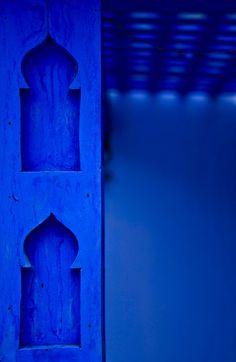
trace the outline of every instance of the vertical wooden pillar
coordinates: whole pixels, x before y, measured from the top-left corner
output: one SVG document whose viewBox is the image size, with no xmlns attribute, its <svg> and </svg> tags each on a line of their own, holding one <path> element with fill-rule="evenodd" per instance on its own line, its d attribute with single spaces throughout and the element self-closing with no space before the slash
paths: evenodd
<svg viewBox="0 0 236 362">
<path fill-rule="evenodd" d="M 102 238 L 101 151 L 100 33 L 100 0 L 25 0 L 21 1 L 5 0 L 0 3 L 0 165 L 0 330 L 0 361 L 9 362 L 47 362 L 51 361 L 64 362 L 102 362 Z"/>
</svg>

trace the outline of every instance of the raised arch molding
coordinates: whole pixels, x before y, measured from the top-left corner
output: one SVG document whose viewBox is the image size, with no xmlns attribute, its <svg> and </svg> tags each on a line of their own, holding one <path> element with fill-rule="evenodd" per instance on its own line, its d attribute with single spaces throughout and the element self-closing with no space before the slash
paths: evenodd
<svg viewBox="0 0 236 362">
<path fill-rule="evenodd" d="M 22 268 L 22 285 L 21 308 L 20 343 L 20 347 L 48 346 L 53 345 L 71 345 L 80 346 L 80 269 L 72 268 L 71 267 L 78 253 L 78 243 L 75 235 L 51 214 L 46 220 L 29 233 L 25 241 L 24 246 L 25 257 L 29 261 Z"/>
<path fill-rule="evenodd" d="M 48 36 L 43 42 L 28 52 L 24 57 L 22 61 L 22 73 L 29 88 L 24 88 L 20 90 L 21 100 L 21 149 L 22 171 L 78 171 L 80 167 L 79 144 L 79 127 L 80 105 L 80 89 L 70 89 L 70 85 L 78 72 L 78 66 L 77 62 L 70 53 Z"/>
</svg>

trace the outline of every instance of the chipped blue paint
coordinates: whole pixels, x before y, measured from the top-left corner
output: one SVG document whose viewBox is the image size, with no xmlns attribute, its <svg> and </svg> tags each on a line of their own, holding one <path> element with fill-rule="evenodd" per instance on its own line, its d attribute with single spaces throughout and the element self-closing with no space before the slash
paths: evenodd
<svg viewBox="0 0 236 362">
<path fill-rule="evenodd" d="M 101 138 L 100 51 L 100 0 L 79 1 L 75 0 L 51 0 L 21 1 L 7 0 L 0 3 L 0 90 L 1 94 L 0 107 L 0 163 L 2 170 L 0 177 L 1 199 L 0 216 L 0 362 L 66 362 L 70 361 L 99 362 L 103 361 L 102 268 L 102 249 Z"/>
</svg>

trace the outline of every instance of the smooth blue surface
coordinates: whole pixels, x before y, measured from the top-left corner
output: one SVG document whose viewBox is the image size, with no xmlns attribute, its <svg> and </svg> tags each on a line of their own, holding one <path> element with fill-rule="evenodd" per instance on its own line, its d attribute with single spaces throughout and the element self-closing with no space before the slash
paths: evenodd
<svg viewBox="0 0 236 362">
<path fill-rule="evenodd" d="M 106 187 L 106 308 L 107 362 L 223 362 L 234 362 L 236 358 L 236 242 L 236 97 L 222 97 L 214 101 L 210 100 L 203 94 L 195 94 L 190 97 L 182 98 L 170 93 L 150 96 L 146 93 L 134 92 L 128 95 L 122 95 L 114 91 L 110 93 L 109 104 L 112 122 L 110 174 L 111 178 Z"/>
</svg>

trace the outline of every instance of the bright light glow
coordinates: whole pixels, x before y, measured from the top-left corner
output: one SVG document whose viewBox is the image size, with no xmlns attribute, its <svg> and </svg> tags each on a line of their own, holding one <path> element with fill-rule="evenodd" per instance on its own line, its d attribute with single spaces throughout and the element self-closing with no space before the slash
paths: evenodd
<svg viewBox="0 0 236 362">
<path fill-rule="evenodd" d="M 198 36 L 194 35 L 178 34 L 173 37 L 177 40 L 186 41 L 193 41 L 197 39 L 197 37 Z"/>
<path fill-rule="evenodd" d="M 106 91 L 108 92 L 106 92 L 108 97 L 112 99 L 116 99 L 118 98 L 120 94 L 118 90 L 116 89 L 111 88 Z"/>
<path fill-rule="evenodd" d="M 158 35 L 154 33 L 155 34 L 151 33 L 134 33 L 133 36 L 134 38 L 138 40 L 138 39 L 143 40 L 150 40 L 157 39 L 158 37 Z"/>
<path fill-rule="evenodd" d="M 204 102 L 208 100 L 208 94 L 205 92 L 190 92 L 187 97 L 190 98 L 188 99 L 194 101 L 199 102 Z"/>
<path fill-rule="evenodd" d="M 137 30 L 155 30 L 159 27 L 155 24 L 141 23 L 137 23 L 133 24 L 129 24 L 129 28 Z"/>
<path fill-rule="evenodd" d="M 146 99 L 149 95 L 150 94 L 146 91 L 144 90 L 133 90 L 131 91 L 127 94 L 130 94 L 128 95 L 135 99 Z"/>
<path fill-rule="evenodd" d="M 226 25 L 224 26 L 223 27 L 224 32 L 225 31 L 229 31 L 236 32 L 236 25 Z"/>
<path fill-rule="evenodd" d="M 131 18 L 140 19 L 156 19 L 160 18 L 160 15 L 156 13 L 152 12 L 133 12 L 130 14 Z"/>
<path fill-rule="evenodd" d="M 162 100 L 170 101 L 177 100 L 179 97 L 178 93 L 173 91 L 162 91 L 157 93 L 157 97 L 161 99 Z"/>
<path fill-rule="evenodd" d="M 208 57 L 210 58 L 221 59 L 229 59 L 231 58 L 231 54 L 216 52 L 211 52 L 213 53 L 208 53 Z"/>
<path fill-rule="evenodd" d="M 207 18 L 207 15 L 203 13 L 181 13 L 177 15 L 177 18 L 186 20 L 190 19 L 188 20 L 202 20 Z"/>
<path fill-rule="evenodd" d="M 234 94 L 223 94 L 220 96 L 219 97 L 221 100 L 228 101 L 236 105 L 236 93 Z"/>
<path fill-rule="evenodd" d="M 235 42 L 236 40 L 236 36 L 232 35 L 221 35 L 216 38 L 220 41 L 231 42 Z"/>
<path fill-rule="evenodd" d="M 177 49 L 180 50 L 187 49 L 191 49 L 191 50 L 195 48 L 196 47 L 191 44 L 179 43 L 175 43 L 177 44 L 171 44 L 171 48 Z"/>
<path fill-rule="evenodd" d="M 182 31 L 198 31 L 202 30 L 203 27 L 201 25 L 189 24 L 180 24 L 176 26 L 176 29 Z"/>
<path fill-rule="evenodd" d="M 153 44 L 142 42 L 134 42 L 130 45 L 134 48 L 139 48 L 148 49 L 153 48 Z"/>
</svg>

